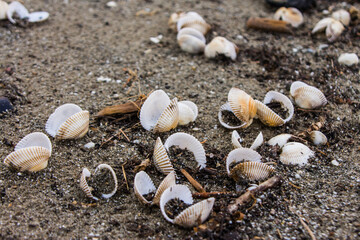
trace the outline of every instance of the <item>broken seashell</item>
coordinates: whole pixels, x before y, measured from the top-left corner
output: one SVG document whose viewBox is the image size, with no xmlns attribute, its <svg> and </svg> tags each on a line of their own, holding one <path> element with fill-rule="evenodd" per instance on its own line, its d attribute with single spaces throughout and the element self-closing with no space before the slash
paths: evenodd
<svg viewBox="0 0 360 240">
<path fill-rule="evenodd" d="M 255 151 L 251 149 L 247 148 L 237 148 L 239 149 L 232 150 L 229 154 L 226 160 L 226 169 L 228 174 L 230 175 L 230 165 L 234 163 L 236 164 L 237 163 L 246 161 L 255 162 L 260 162 L 261 160 L 261 155 Z"/>
<path fill-rule="evenodd" d="M 322 145 L 327 143 L 327 138 L 322 132 L 318 131 L 311 131 L 309 135 L 310 138 L 315 145 Z"/>
<path fill-rule="evenodd" d="M 233 43 L 226 39 L 226 38 L 218 36 L 213 39 L 210 43 L 206 45 L 205 50 L 205 56 L 208 58 L 214 58 L 221 54 L 232 59 L 233 61 L 236 59 L 238 50 L 239 50 L 237 46 Z"/>
<path fill-rule="evenodd" d="M 86 196 L 95 200 L 99 200 L 99 198 L 98 198 L 92 194 L 93 189 L 88 185 L 86 178 L 91 176 L 91 175 L 90 171 L 86 168 L 83 168 L 82 174 L 80 178 L 80 188 L 85 192 Z M 101 197 L 107 199 L 113 196 L 116 192 L 118 187 L 118 183 L 116 175 L 113 169 L 110 165 L 106 164 L 101 164 L 96 167 L 94 174 L 95 175 L 102 169 L 106 169 L 110 171 L 112 177 L 114 182 L 114 188 L 111 192 L 106 194 L 106 193 L 101 194 Z"/>
<path fill-rule="evenodd" d="M 243 140 L 240 137 L 239 133 L 235 130 L 232 133 L 232 143 L 235 149 L 236 148 L 242 148 L 241 143 L 239 143 Z M 263 141 L 263 137 L 262 132 L 260 132 L 252 144 L 250 148 L 251 149 L 255 150 L 257 148 L 261 145 L 262 145 Z"/>
<path fill-rule="evenodd" d="M 165 174 L 169 174 L 170 172 L 174 171 L 174 169 L 167 154 L 166 150 L 160 138 L 161 137 L 158 137 L 155 144 L 154 153 L 153 152 L 154 163 L 157 169 L 161 172 Z"/>
<path fill-rule="evenodd" d="M 46 123 L 45 128 L 47 133 L 53 137 L 57 139 L 74 139 L 83 137 L 88 132 L 89 126 L 89 111 L 83 111 L 78 105 L 72 104 L 64 104 L 56 109 L 50 116 Z"/>
<path fill-rule="evenodd" d="M 4 164 L 19 171 L 25 171 L 34 172 L 39 171 L 43 169 L 47 166 L 49 157 L 51 156 L 52 148 L 51 143 L 48 137 L 44 134 L 40 132 L 35 132 L 25 136 L 15 147 L 14 152 L 10 153 L 4 160 Z"/>
<path fill-rule="evenodd" d="M 177 23 L 179 19 L 185 15 L 185 13 L 183 12 L 179 12 L 175 13 L 172 13 L 168 21 L 168 24 L 169 28 L 175 31 L 177 31 Z"/>
<path fill-rule="evenodd" d="M 339 56 L 338 61 L 341 64 L 343 64 L 347 66 L 351 66 L 359 63 L 359 59 L 357 55 L 354 53 L 344 53 Z"/>
<path fill-rule="evenodd" d="M 198 13 L 194 12 L 188 12 L 185 14 L 181 15 L 177 22 L 177 30 L 179 33 L 180 29 L 187 28 L 192 28 L 197 30 L 203 34 L 204 36 L 211 28 L 212 27 L 208 24 L 206 22 Z"/>
<path fill-rule="evenodd" d="M 301 25 L 304 21 L 302 13 L 297 9 L 295 8 L 289 7 L 291 8 L 281 7 L 275 12 L 274 19 L 279 20 L 281 20 L 289 23 L 294 27 L 296 28 Z"/>
<path fill-rule="evenodd" d="M 203 52 L 205 47 L 206 41 L 204 36 L 202 33 L 195 29 L 187 27 L 180 30 L 177 35 L 177 40 L 179 45 L 183 51 L 194 54 L 201 53 Z"/>
<path fill-rule="evenodd" d="M 173 134 L 168 138 L 164 144 L 164 146 L 168 152 L 170 147 L 175 146 L 179 147 L 181 149 L 185 149 L 191 151 L 194 155 L 196 161 L 197 161 L 199 169 L 202 169 L 206 167 L 206 158 L 205 151 L 202 145 L 196 138 L 191 135 L 186 133 L 179 132 L 174 134 Z"/>
<path fill-rule="evenodd" d="M 336 20 L 341 22 L 344 26 L 349 26 L 350 22 L 351 19 L 350 14 L 349 12 L 343 9 L 339 9 L 341 10 L 338 10 L 332 13 L 331 17 Z"/>
<path fill-rule="evenodd" d="M 191 101 L 180 101 L 179 103 L 178 101 L 179 115 L 179 120 L 178 125 L 185 125 L 191 122 L 195 121 L 198 115 L 198 108 L 196 104 Z"/>
<path fill-rule="evenodd" d="M 263 141 L 263 135 L 261 131 L 256 138 L 253 143 L 250 147 L 250 149 L 256 150 L 255 149 L 262 145 Z"/>
<path fill-rule="evenodd" d="M 5 1 L 0 0 L 0 20 L 7 19 L 7 15 L 6 15 L 8 8 L 8 3 L 4 2 Z"/>
<path fill-rule="evenodd" d="M 280 155 L 280 161 L 284 164 L 303 165 L 307 164 L 309 158 L 314 156 L 314 152 L 310 150 L 307 146 L 301 143 L 295 142 L 290 142 L 286 144 L 285 144 L 282 149 L 282 153 Z"/>
<path fill-rule="evenodd" d="M 312 86 L 310 86 L 300 81 L 293 82 L 290 88 L 290 93 L 291 95 L 294 99 L 296 104 L 300 107 L 306 109 L 312 109 L 317 108 L 323 106 L 327 103 L 327 100 L 323 93 L 318 89 Z"/>
<path fill-rule="evenodd" d="M 344 30 L 345 29 L 341 22 L 336 20 L 332 18 L 324 18 L 317 23 L 312 31 L 313 35 L 315 33 L 323 30 L 326 29 L 326 35 L 328 39 L 328 41 L 332 42 L 336 40 L 341 34 Z"/>
<path fill-rule="evenodd" d="M 209 216 L 214 204 L 215 198 L 211 197 L 195 204 L 189 207 L 183 211 L 173 219 L 169 217 L 165 210 L 166 203 L 173 199 L 178 199 L 182 201 L 187 204 L 193 204 L 193 200 L 192 195 L 190 191 L 187 186 L 183 185 L 173 185 L 165 190 L 161 196 L 160 201 L 160 208 L 162 213 L 166 220 L 174 224 L 179 225 L 183 227 L 192 227 L 200 224 L 204 222 Z"/>
<path fill-rule="evenodd" d="M 264 163 L 260 162 L 244 162 L 238 164 L 231 170 L 230 175 L 235 181 L 239 181 L 239 176 L 244 176 L 250 180 L 250 181 L 261 180 L 265 179 L 269 177 L 271 173 L 275 171 L 275 168 Z"/>
<path fill-rule="evenodd" d="M 24 19 L 29 17 L 29 13 L 27 9 L 19 2 L 15 1 L 12 1 L 8 6 L 8 8 L 6 14 L 8 19 L 11 23 L 15 24 L 17 22 L 11 17 L 16 13 L 19 17 L 20 19 Z"/>
<path fill-rule="evenodd" d="M 268 144 L 272 146 L 278 145 L 280 148 L 284 146 L 292 136 L 291 134 L 281 134 L 279 135 L 278 135 L 272 138 L 268 141 Z"/>
<path fill-rule="evenodd" d="M 47 12 L 42 11 L 40 12 L 33 12 L 29 14 L 28 18 L 28 22 L 39 22 L 47 20 L 49 16 L 49 13 Z"/>
<path fill-rule="evenodd" d="M 138 198 L 143 204 L 154 204 L 159 205 L 161 194 L 169 187 L 175 185 L 175 172 L 173 171 L 168 174 L 161 183 L 156 191 L 156 187 L 155 186 L 147 173 L 143 171 L 139 171 L 135 176 L 134 183 L 134 190 L 135 194 Z M 143 196 L 145 195 L 154 192 L 156 192 L 155 195 L 152 200 L 153 201 L 149 201 Z"/>
</svg>

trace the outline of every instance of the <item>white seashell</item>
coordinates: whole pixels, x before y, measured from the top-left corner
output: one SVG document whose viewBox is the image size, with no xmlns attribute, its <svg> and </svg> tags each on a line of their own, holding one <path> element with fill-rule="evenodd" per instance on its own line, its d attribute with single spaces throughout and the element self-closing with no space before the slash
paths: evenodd
<svg viewBox="0 0 360 240">
<path fill-rule="evenodd" d="M 180 148 L 181 149 L 185 149 L 192 152 L 198 164 L 198 166 L 201 169 L 206 167 L 206 158 L 205 151 L 202 145 L 196 138 L 191 135 L 186 133 L 179 132 L 174 134 L 173 134 L 168 138 L 164 144 L 164 146 L 167 150 L 168 151 L 171 146 L 176 146 Z"/>
<path fill-rule="evenodd" d="M 229 90 L 228 97 L 228 101 L 232 111 L 238 119 L 242 121 L 247 123 L 245 127 L 249 126 L 251 124 L 252 120 L 256 114 L 256 105 L 252 97 L 242 90 L 238 89 L 240 88 L 233 87 Z"/>
<path fill-rule="evenodd" d="M 50 116 L 46 123 L 45 128 L 47 133 L 53 137 L 57 139 L 69 139 L 80 138 L 84 136 L 87 132 L 89 128 L 89 111 L 84 111 L 78 106 L 74 104 L 64 104 L 56 109 Z"/>
<path fill-rule="evenodd" d="M 349 12 L 343 9 L 339 9 L 341 10 L 338 10 L 332 13 L 331 17 L 338 21 L 340 21 L 343 25 L 348 26 L 349 26 L 350 22 L 351 19 L 350 14 Z"/>
<path fill-rule="evenodd" d="M 232 133 L 232 143 L 235 149 L 236 148 L 242 148 L 241 143 L 240 143 L 242 140 L 239 134 L 235 129 Z M 252 144 L 250 148 L 254 150 L 261 145 L 262 145 L 263 141 L 263 137 L 262 132 L 260 132 Z"/>
<path fill-rule="evenodd" d="M 185 13 L 183 12 L 178 12 L 176 13 L 172 13 L 168 21 L 168 25 L 172 30 L 177 31 L 177 23 L 179 19 L 185 15 Z"/>
<path fill-rule="evenodd" d="M 208 58 L 214 58 L 219 55 L 221 54 L 232 59 L 233 60 L 235 60 L 237 56 L 238 48 L 235 44 L 226 39 L 226 38 L 217 36 L 210 43 L 206 45 L 205 50 L 205 56 Z"/>
<path fill-rule="evenodd" d="M 158 205 L 159 205 L 161 196 L 165 190 L 171 186 L 175 185 L 176 183 L 176 178 L 175 171 L 173 171 L 169 173 L 160 184 L 158 188 L 152 201 L 153 201 L 153 204 Z"/>
<path fill-rule="evenodd" d="M 336 20 L 335 20 L 331 22 L 326 29 L 326 35 L 328 39 L 328 41 L 332 42 L 336 40 L 342 33 L 345 29 L 342 23 Z"/>
<path fill-rule="evenodd" d="M 274 19 L 279 20 L 281 20 L 289 23 L 294 27 L 296 28 L 301 25 L 304 21 L 302 13 L 297 9 L 295 8 L 289 7 L 291 8 L 281 7 L 276 11 L 274 15 Z"/>
<path fill-rule="evenodd" d="M 87 168 L 83 168 L 82 173 L 80 179 L 80 187 L 86 195 L 86 196 L 95 200 L 99 200 L 98 198 L 92 195 L 92 189 L 88 186 L 86 178 L 91 176 L 91 174 L 89 170 Z"/>
<path fill-rule="evenodd" d="M 180 30 L 177 35 L 177 40 L 179 45 L 183 51 L 195 54 L 204 52 L 206 41 L 204 36 L 202 33 L 195 29 L 187 27 Z"/>
<path fill-rule="evenodd" d="M 8 9 L 8 4 L 5 2 L 1 0 L 0 1 L 0 20 L 7 19 L 7 17 L 6 13 Z"/>
<path fill-rule="evenodd" d="M 117 3 L 114 1 L 110 1 L 106 3 L 106 6 L 110 8 L 114 8 L 117 7 Z"/>
<path fill-rule="evenodd" d="M 308 85 L 299 81 L 295 81 L 291 86 L 290 89 L 290 93 L 293 98 L 298 106 L 305 109 L 312 109 L 317 108 L 323 106 L 327 103 L 327 100 L 323 93 L 318 89 L 314 87 Z"/>
<path fill-rule="evenodd" d="M 177 29 L 178 33 L 182 28 L 192 28 L 197 30 L 203 34 L 204 36 L 211 28 L 212 27 L 208 24 L 206 22 L 198 13 L 194 12 L 189 12 L 185 14 L 181 15 L 177 22 Z"/>
<path fill-rule="evenodd" d="M 10 167 L 14 168 L 19 171 L 27 171 L 32 172 L 39 171 L 43 169 L 47 166 L 49 157 L 51 156 L 52 147 L 49 138 L 44 134 L 39 132 L 35 132 L 27 135 L 16 145 L 14 152 L 10 153 L 4 160 L 4 164 Z"/>
<path fill-rule="evenodd" d="M 325 18 L 321 20 L 315 25 L 315 26 L 312 31 L 312 35 L 313 34 L 317 32 L 325 30 L 328 26 L 329 25 L 334 21 L 335 21 L 334 19 L 330 18 Z"/>
<path fill-rule="evenodd" d="M 161 137 L 158 137 L 155 144 L 154 153 L 153 152 L 154 163 L 157 169 L 161 172 L 165 174 L 169 174 L 170 172 L 174 171 L 174 169 L 167 154 L 165 147 L 164 147 L 160 138 Z"/>
<path fill-rule="evenodd" d="M 282 153 L 280 155 L 280 161 L 284 164 L 303 165 L 307 164 L 309 158 L 313 156 L 314 156 L 314 152 L 310 150 L 307 146 L 301 143 L 295 142 L 290 142 L 286 144 L 285 144 L 282 149 Z"/>
<path fill-rule="evenodd" d="M 153 132 L 165 132 L 169 131 L 174 128 L 178 125 L 179 117 L 179 111 L 178 107 L 177 98 L 174 98 L 163 112 L 159 118 L 153 130 Z"/>
<path fill-rule="evenodd" d="M 355 65 L 359 63 L 359 59 L 357 55 L 354 53 L 344 53 L 339 56 L 338 61 L 341 64 L 345 64 L 343 65 L 350 66 Z"/>
<path fill-rule="evenodd" d="M 327 139 L 327 138 L 322 132 L 318 131 L 311 131 L 309 135 L 310 137 L 310 138 L 315 145 L 321 145 L 326 144 L 328 140 Z"/>
<path fill-rule="evenodd" d="M 239 149 L 232 150 L 227 157 L 226 162 L 226 169 L 228 174 L 230 175 L 230 166 L 231 164 L 245 161 L 258 162 L 262 161 L 261 160 L 261 155 L 255 151 L 251 149 L 247 148 L 237 148 Z"/>
<path fill-rule="evenodd" d="M 282 134 L 278 135 L 272 138 L 268 141 L 268 144 L 272 146 L 278 145 L 279 147 L 283 147 L 288 141 L 292 136 L 291 134 Z"/>
<path fill-rule="evenodd" d="M 270 176 L 271 173 L 275 171 L 275 168 L 264 163 L 260 162 L 245 162 L 237 164 L 232 170 L 231 169 L 230 176 L 236 181 L 238 181 L 239 177 L 239 176 L 243 175 L 251 181 L 257 180 L 261 180 L 265 179 Z"/>
<path fill-rule="evenodd" d="M 262 145 L 264 140 L 263 141 L 263 136 L 262 132 L 260 132 L 250 147 L 250 149 L 256 150 L 255 149 Z"/>
<path fill-rule="evenodd" d="M 179 120 L 178 124 L 181 125 L 185 125 L 191 122 L 195 121 L 198 115 L 198 108 L 196 104 L 190 101 L 180 101 L 179 103 L 178 101 L 179 115 Z"/>
<path fill-rule="evenodd" d="M 172 223 L 185 227 L 192 227 L 200 224 L 204 222 L 209 216 L 214 204 L 215 198 L 209 198 L 197 203 L 186 209 L 173 219 L 169 218 L 165 210 L 166 203 L 173 199 L 178 199 L 182 201 L 187 204 L 192 204 L 193 202 L 192 196 L 190 190 L 184 185 L 173 185 L 165 190 L 160 199 L 160 208 L 162 213 L 166 220 Z"/>
<path fill-rule="evenodd" d="M 49 16 L 49 13 L 47 12 L 42 11 L 40 12 L 33 12 L 29 14 L 28 18 L 28 22 L 39 22 L 47 20 Z"/>
<path fill-rule="evenodd" d="M 236 129 L 245 127 L 249 125 L 249 123 L 245 122 L 240 125 L 236 126 L 231 126 L 223 121 L 222 112 L 225 111 L 229 111 L 233 113 L 233 112 L 228 102 L 227 103 L 222 105 L 218 113 L 218 117 L 220 124 L 224 127 L 228 129 Z"/>
<path fill-rule="evenodd" d="M 15 1 L 12 1 L 8 6 L 7 13 L 6 11 L 7 17 L 11 23 L 15 24 L 17 22 L 11 17 L 16 13 L 19 17 L 20 19 L 24 19 L 29 17 L 29 13 L 27 9 L 19 2 Z"/>
</svg>

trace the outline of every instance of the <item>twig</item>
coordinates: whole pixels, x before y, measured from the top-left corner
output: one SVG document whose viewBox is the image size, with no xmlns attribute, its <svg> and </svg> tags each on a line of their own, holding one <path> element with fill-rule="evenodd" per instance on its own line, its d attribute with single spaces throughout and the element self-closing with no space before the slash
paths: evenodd
<svg viewBox="0 0 360 240">
<path fill-rule="evenodd" d="M 137 112 L 140 110 L 141 106 L 145 100 L 147 98 L 146 97 L 133 102 L 135 101 L 129 101 L 123 104 L 120 104 L 106 107 L 97 113 L 96 117 L 102 117 L 110 115 L 119 114 L 123 114 Z"/>
<path fill-rule="evenodd" d="M 120 128 L 119 130 L 124 136 L 127 140 L 129 143 L 130 141 L 130 140 L 122 129 Z"/>
<path fill-rule="evenodd" d="M 202 193 L 206 192 L 204 188 L 202 187 L 200 183 L 195 180 L 185 169 L 180 169 L 181 172 L 193 186 L 198 192 Z"/>
<path fill-rule="evenodd" d="M 284 239 L 283 238 L 279 229 L 276 230 L 278 234 L 280 239 Z"/>
<path fill-rule="evenodd" d="M 252 17 L 247 21 L 246 26 L 249 28 L 253 28 L 259 30 L 267 31 L 272 32 L 291 33 L 293 33 L 292 29 L 290 24 L 284 21 L 271 19 L 267 18 L 254 18 Z"/>
<path fill-rule="evenodd" d="M 307 109 L 297 108 L 295 109 L 301 111 L 306 112 L 310 112 L 323 113 L 327 113 L 330 111 L 325 110 L 321 110 L 311 109 Z"/>
<path fill-rule="evenodd" d="M 295 188 L 300 189 L 302 188 L 294 184 L 289 181 L 289 184 Z"/>
<path fill-rule="evenodd" d="M 247 211 L 252 210 L 250 209 L 254 208 L 255 204 L 256 206 L 257 201 L 253 194 L 250 195 L 251 197 L 254 201 L 251 207 L 248 208 Z"/>
<path fill-rule="evenodd" d="M 308 232 L 312 240 L 316 240 L 316 238 L 314 234 L 309 227 L 301 218 L 298 214 L 297 214 L 299 218 L 301 223 L 303 226 Z"/>
<path fill-rule="evenodd" d="M 226 197 L 224 196 L 231 197 L 236 197 L 240 194 L 238 194 L 231 192 L 206 192 L 198 193 L 196 192 L 192 194 L 193 198 L 201 199 L 205 199 L 211 197 Z"/>
<path fill-rule="evenodd" d="M 128 162 L 124 162 L 126 163 L 122 164 L 122 169 L 124 178 L 126 183 L 127 189 L 129 192 L 129 186 L 127 180 L 126 171 L 125 173 L 124 165 Z"/>
</svg>

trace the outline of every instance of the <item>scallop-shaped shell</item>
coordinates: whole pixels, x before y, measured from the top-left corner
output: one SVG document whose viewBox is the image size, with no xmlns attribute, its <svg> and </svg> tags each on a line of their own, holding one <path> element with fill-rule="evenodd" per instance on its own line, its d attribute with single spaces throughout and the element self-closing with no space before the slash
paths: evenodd
<svg viewBox="0 0 360 240">
<path fill-rule="evenodd" d="M 312 109 L 317 108 L 323 106 L 327 103 L 327 100 L 323 93 L 318 89 L 314 87 L 308 85 L 302 82 L 298 81 L 296 81 L 291 85 L 290 92 L 296 103 L 299 107 L 306 109 Z"/>
<path fill-rule="evenodd" d="M 195 29 L 187 27 L 180 30 L 177 35 L 177 40 L 179 45 L 183 51 L 188 52 L 194 54 L 201 53 L 204 51 L 206 42 L 204 35 L 202 33 Z"/>
<path fill-rule="evenodd" d="M 245 127 L 250 125 L 252 120 L 256 114 L 257 108 L 254 99 L 244 91 L 239 89 L 239 88 L 234 87 L 232 88 L 231 88 L 228 94 L 228 101 L 232 111 L 238 119 L 242 121 L 247 123 Z"/>
<path fill-rule="evenodd" d="M 235 44 L 226 39 L 226 38 L 218 36 L 213 39 L 210 43 L 206 45 L 205 50 L 205 56 L 208 58 L 214 58 L 219 55 L 221 54 L 232 59 L 233 60 L 235 60 L 237 56 L 238 48 Z"/>
<path fill-rule="evenodd" d="M 160 199 L 160 208 L 162 213 L 166 220 L 172 223 L 179 225 L 183 227 L 192 227 L 198 225 L 202 223 L 207 219 L 210 214 L 214 204 L 215 198 L 209 198 L 195 204 L 189 207 L 183 211 L 177 216 L 173 219 L 169 218 L 165 210 L 166 203 L 173 199 L 178 199 L 182 201 L 187 204 L 192 204 L 193 202 L 192 196 L 190 190 L 184 185 L 173 185 L 165 190 Z"/>
<path fill-rule="evenodd" d="M 78 106 L 74 104 L 64 104 L 56 109 L 50 116 L 45 126 L 46 132 L 53 137 L 57 139 L 71 139 L 80 138 L 84 136 L 87 132 L 89 128 L 89 111 L 84 111 Z"/>
<path fill-rule="evenodd" d="M 289 7 L 291 8 L 281 7 L 275 12 L 274 19 L 279 20 L 281 20 L 289 23 L 295 28 L 301 25 L 304 21 L 302 13 L 297 9 L 295 8 Z"/>
<path fill-rule="evenodd" d="M 280 155 L 280 161 L 284 164 L 303 165 L 307 164 L 309 158 L 315 155 L 314 154 L 306 145 L 296 142 L 290 142 L 286 144 L 285 144 L 282 149 L 282 153 Z"/>
<path fill-rule="evenodd" d="M 272 138 L 268 141 L 268 144 L 272 146 L 278 145 L 279 147 L 283 147 L 293 135 L 289 134 L 281 134 L 279 135 L 278 135 Z"/>
<path fill-rule="evenodd" d="M 180 17 L 177 22 L 177 30 L 180 31 L 180 29 L 185 28 L 191 28 L 195 29 L 200 32 L 204 35 L 211 29 L 211 26 L 208 24 L 206 22 L 198 13 L 194 12 L 188 12 Z"/>
<path fill-rule="evenodd" d="M 198 108 L 195 103 L 194 103 L 190 101 L 180 101 L 179 103 L 178 101 L 179 115 L 179 120 L 178 124 L 181 125 L 185 125 L 191 122 L 195 121 L 198 115 Z"/>
<path fill-rule="evenodd" d="M 321 145 L 326 144 L 328 140 L 327 139 L 327 138 L 322 132 L 318 131 L 311 131 L 309 135 L 310 138 L 315 145 Z"/>
<path fill-rule="evenodd" d="M 165 132 L 169 131 L 174 128 L 178 125 L 179 117 L 179 111 L 178 107 L 177 98 L 174 98 L 163 112 L 159 118 L 153 130 L 153 132 Z"/>
<path fill-rule="evenodd" d="M 44 134 L 39 132 L 35 132 L 27 135 L 16 145 L 15 150 L 4 159 L 4 164 L 10 167 L 14 168 L 19 171 L 27 171 L 32 172 L 39 171 L 43 169 L 47 166 L 49 157 L 51 156 L 52 147 L 49 138 Z"/>
<path fill-rule="evenodd" d="M 87 182 L 86 178 L 90 177 L 91 175 L 90 171 L 86 168 L 83 168 L 82 173 L 80 179 L 80 187 L 84 193 L 85 193 L 87 197 L 91 198 L 97 201 L 98 200 L 100 200 L 97 197 L 93 196 L 92 191 L 92 190 L 89 186 Z"/>
<path fill-rule="evenodd" d="M 183 12 L 178 12 L 176 13 L 172 13 L 168 21 L 168 25 L 172 30 L 177 31 L 177 23 L 179 19 L 185 15 L 185 13 Z"/>
<path fill-rule="evenodd" d="M 350 14 L 349 12 L 343 9 L 339 9 L 341 10 L 338 10 L 332 13 L 331 17 L 335 19 L 336 20 L 340 21 L 343 25 L 348 26 L 349 26 L 350 22 L 351 19 Z"/>
<path fill-rule="evenodd" d="M 167 150 L 168 151 L 171 146 L 176 146 L 182 149 L 185 149 L 191 151 L 194 155 L 195 159 L 198 163 L 198 167 L 201 169 L 206 167 L 206 158 L 205 151 L 202 145 L 196 138 L 191 135 L 186 133 L 179 132 L 174 134 L 173 134 L 168 138 L 164 144 L 164 146 Z"/>
<path fill-rule="evenodd" d="M 341 64 L 345 64 L 343 65 L 350 66 L 355 65 L 359 63 L 359 59 L 357 55 L 354 53 L 344 53 L 339 56 L 338 61 Z"/>
<path fill-rule="evenodd" d="M 7 13 L 6 11 L 7 17 L 11 23 L 15 24 L 17 22 L 11 17 L 16 13 L 19 17 L 20 19 L 24 19 L 29 17 L 29 13 L 28 11 L 20 2 L 14 1 L 15 2 L 11 2 L 8 6 Z"/>
<path fill-rule="evenodd" d="M 171 163 L 165 148 L 159 136 L 156 141 L 153 155 L 154 163 L 157 169 L 161 172 L 165 174 L 169 174 L 170 172 L 174 171 L 174 169 Z"/>
<path fill-rule="evenodd" d="M 241 143 L 242 140 L 239 134 L 235 129 L 232 133 L 232 143 L 235 149 L 236 148 L 242 148 Z M 261 145 L 262 145 L 263 141 L 263 137 L 262 132 L 260 132 L 252 144 L 250 148 L 254 150 Z"/>
<path fill-rule="evenodd" d="M 0 20 L 7 19 L 7 17 L 6 13 L 8 9 L 8 4 L 5 2 L 1 0 L 0 1 Z"/>
<path fill-rule="evenodd" d="M 224 127 L 228 129 L 234 129 L 243 128 L 249 126 L 252 122 L 252 120 L 251 120 L 248 122 L 244 122 L 240 125 L 236 126 L 232 126 L 224 122 L 222 115 L 223 111 L 228 111 L 233 113 L 233 112 L 228 102 L 224 104 L 220 107 L 220 109 L 218 113 L 218 117 L 220 124 Z"/>
<path fill-rule="evenodd" d="M 232 150 L 229 154 L 226 160 L 226 169 L 228 174 L 230 175 L 230 165 L 234 163 L 242 162 L 246 161 L 255 162 L 260 162 L 261 160 L 261 155 L 255 151 L 251 149 L 247 148 L 237 148 L 239 149 Z"/>
<path fill-rule="evenodd" d="M 264 163 L 258 162 L 245 162 L 237 164 L 232 170 L 231 169 L 230 175 L 236 182 L 240 178 L 238 177 L 242 175 L 249 179 L 250 181 L 261 180 L 265 179 L 269 177 L 271 173 L 275 171 L 275 168 Z"/>
</svg>

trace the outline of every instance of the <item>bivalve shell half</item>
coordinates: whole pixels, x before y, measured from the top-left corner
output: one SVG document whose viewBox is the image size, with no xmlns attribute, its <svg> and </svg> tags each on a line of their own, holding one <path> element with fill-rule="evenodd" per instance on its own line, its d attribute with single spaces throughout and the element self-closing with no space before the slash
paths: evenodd
<svg viewBox="0 0 360 240">
<path fill-rule="evenodd" d="M 232 143 L 235 149 L 236 148 L 242 148 L 241 144 L 242 140 L 239 134 L 235 129 L 232 133 Z M 261 145 L 262 145 L 263 141 L 263 137 L 262 132 L 260 132 L 252 144 L 250 148 L 251 149 L 255 150 L 257 148 Z"/>
<path fill-rule="evenodd" d="M 318 131 L 311 131 L 309 135 L 310 139 L 312 140 L 313 144 L 317 145 L 321 145 L 326 144 L 328 140 L 327 139 L 327 138 L 322 132 Z"/>
<path fill-rule="evenodd" d="M 173 199 L 178 199 L 182 201 L 187 204 L 192 204 L 193 202 L 192 195 L 190 191 L 187 186 L 183 185 L 173 185 L 165 190 L 160 199 L 160 208 L 162 213 L 166 220 L 174 224 L 179 225 L 183 227 L 193 227 L 198 225 L 202 223 L 207 219 L 210 214 L 214 204 L 216 198 L 209 198 L 195 204 L 189 207 L 183 211 L 173 219 L 168 216 L 165 210 L 166 203 Z"/>
<path fill-rule="evenodd" d="M 190 101 L 180 101 L 179 103 L 178 101 L 179 115 L 179 120 L 178 124 L 181 125 L 185 125 L 191 122 L 195 121 L 198 115 L 198 108 L 196 104 Z"/>
<path fill-rule="evenodd" d="M 47 12 L 42 11 L 40 12 L 31 12 L 28 17 L 28 22 L 41 22 L 47 20 L 49 16 L 49 13 Z"/>
<path fill-rule="evenodd" d="M 175 31 L 177 31 L 177 23 L 179 19 L 185 15 L 185 13 L 183 12 L 175 12 L 177 13 L 172 13 L 168 21 L 168 24 L 169 28 Z"/>
<path fill-rule="evenodd" d="M 0 20 L 8 19 L 7 18 L 7 17 L 6 13 L 8 9 L 8 4 L 5 2 L 1 0 L 0 1 Z"/>
<path fill-rule="evenodd" d="M 228 101 L 232 111 L 238 119 L 242 121 L 247 123 L 247 125 L 250 125 L 253 118 L 255 117 L 257 109 L 254 99 L 244 91 L 238 88 L 234 87 L 232 88 L 231 88 L 228 94 Z"/>
<path fill-rule="evenodd" d="M 164 174 L 168 174 L 173 171 L 174 171 L 174 169 L 169 158 L 165 148 L 159 136 L 156 141 L 153 155 L 154 163 L 157 169 Z"/>
<path fill-rule="evenodd" d="M 264 163 L 258 162 L 245 162 L 237 164 L 232 170 L 231 169 L 230 175 L 235 181 L 239 181 L 239 176 L 244 176 L 250 180 L 251 181 L 263 180 L 269 177 L 271 173 L 275 171 L 275 168 Z"/>
<path fill-rule="evenodd" d="M 233 61 L 236 59 L 238 50 L 239 50 L 237 46 L 233 43 L 226 39 L 226 38 L 218 36 L 213 39 L 210 43 L 206 45 L 205 50 L 205 56 L 208 58 L 214 58 L 218 56 L 219 55 L 223 55 L 227 57 L 232 59 Z"/>
<path fill-rule="evenodd" d="M 295 8 L 289 7 L 291 8 L 281 7 L 276 11 L 274 15 L 274 19 L 279 20 L 281 20 L 290 23 L 292 26 L 296 28 L 300 26 L 304 21 L 302 13 L 297 9 Z"/>
<path fill-rule="evenodd" d="M 244 128 L 248 126 L 252 123 L 252 120 L 248 122 L 244 122 L 240 125 L 236 126 L 232 126 L 226 123 L 223 119 L 223 112 L 226 111 L 233 113 L 235 117 L 236 117 L 231 108 L 228 102 L 224 104 L 220 107 L 218 114 L 218 119 L 221 125 L 226 128 L 229 129 L 233 129 Z"/>
<path fill-rule="evenodd" d="M 180 30 L 177 35 L 177 40 L 179 45 L 183 51 L 194 54 L 202 53 L 204 50 L 206 45 L 206 41 L 204 36 L 202 33 L 195 29 L 187 27 Z"/>
<path fill-rule="evenodd" d="M 206 22 L 198 13 L 194 12 L 189 12 L 179 17 L 177 23 L 177 27 L 178 33 L 181 29 L 186 28 L 191 28 L 195 29 L 200 32 L 204 35 L 211 29 L 211 26 L 208 24 Z"/>
<path fill-rule="evenodd" d="M 290 142 L 286 144 L 285 144 L 282 149 L 282 153 L 280 155 L 280 161 L 284 164 L 300 165 L 304 165 L 307 164 L 309 158 L 313 156 L 314 156 L 314 152 L 310 150 L 307 146 L 301 143 L 295 142 Z"/>
<path fill-rule="evenodd" d="M 354 53 L 344 53 L 339 56 L 338 61 L 339 63 L 344 65 L 349 66 L 355 65 L 359 63 L 359 59 L 357 55 Z"/>
<path fill-rule="evenodd" d="M 294 98 L 296 104 L 300 107 L 306 109 L 311 109 L 318 108 L 325 105 L 327 102 L 327 100 L 323 93 L 318 89 L 312 86 L 310 86 L 302 82 L 298 81 L 296 81 L 291 85 L 290 92 L 291 96 Z"/>
<path fill-rule="evenodd" d="M 19 16 L 20 19 L 24 19 L 29 17 L 29 13 L 27 9 L 19 2 L 15 1 L 12 1 L 8 6 L 7 13 L 6 11 L 7 17 L 11 23 L 15 24 L 17 22 L 12 18 L 15 13 Z"/>
<path fill-rule="evenodd" d="M 278 135 L 270 139 L 268 142 L 269 145 L 273 146 L 277 145 L 282 148 L 289 140 L 293 135 L 289 134 L 281 134 L 279 135 Z"/>
<path fill-rule="evenodd" d="M 334 12 L 333 12 L 331 16 L 336 20 L 340 21 L 344 26 L 349 26 L 351 18 L 350 13 L 347 11 L 343 9 L 339 9 L 341 10 L 338 10 Z"/>
<path fill-rule="evenodd" d="M 251 149 L 247 148 L 237 148 L 239 149 L 232 150 L 227 157 L 226 162 L 226 169 L 229 176 L 230 174 L 230 165 L 234 164 L 241 162 L 249 161 L 250 162 L 261 162 L 261 155 L 255 151 Z"/>
</svg>

